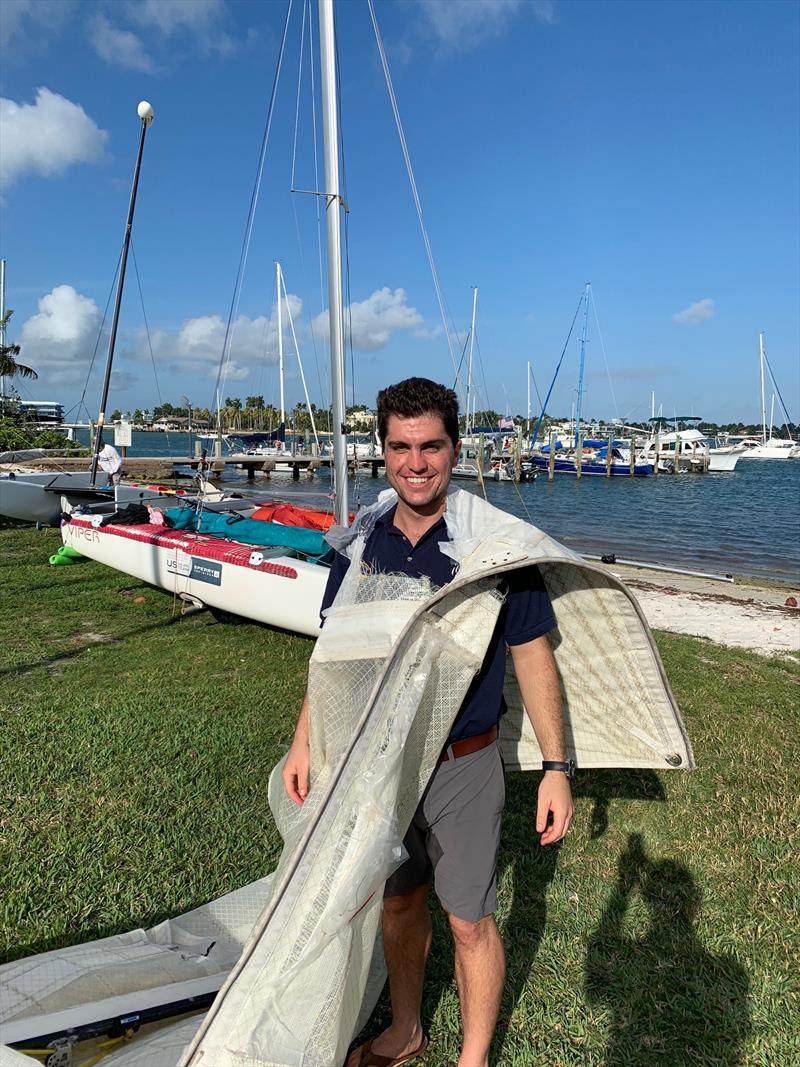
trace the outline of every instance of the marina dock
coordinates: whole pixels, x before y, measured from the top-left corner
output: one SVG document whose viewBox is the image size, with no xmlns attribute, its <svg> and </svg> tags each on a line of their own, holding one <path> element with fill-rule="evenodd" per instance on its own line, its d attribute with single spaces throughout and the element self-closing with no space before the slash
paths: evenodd
<svg viewBox="0 0 800 1067">
<path fill-rule="evenodd" d="M 216 475 L 230 468 L 239 468 L 245 470 L 248 480 L 269 475 L 277 471 L 291 473 L 292 480 L 298 481 L 303 473 L 311 477 L 318 469 L 331 466 L 331 458 L 297 453 L 287 453 L 279 457 L 232 454 L 205 460 L 209 470 Z M 163 456 L 123 457 L 123 473 L 127 478 L 162 480 L 191 476 L 189 470 L 195 472 L 202 461 L 196 456 L 177 457 Z M 26 460 L 25 465 L 40 471 L 85 471 L 90 461 L 86 456 L 78 457 L 66 456 L 54 458 L 45 458 Z M 384 468 L 383 457 L 350 459 L 348 465 L 351 473 L 368 471 L 373 478 L 377 478 Z"/>
</svg>

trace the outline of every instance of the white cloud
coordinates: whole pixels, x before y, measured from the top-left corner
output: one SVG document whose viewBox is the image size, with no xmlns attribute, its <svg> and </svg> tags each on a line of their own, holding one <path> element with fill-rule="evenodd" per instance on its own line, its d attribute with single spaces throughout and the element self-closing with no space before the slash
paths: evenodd
<svg viewBox="0 0 800 1067">
<path fill-rule="evenodd" d="M 556 10 L 555 0 L 533 0 L 533 9 L 535 17 L 540 21 L 546 24 L 551 25 L 558 21 Z"/>
<path fill-rule="evenodd" d="M 205 315 L 186 320 L 178 331 L 158 330 L 150 338 L 156 362 L 170 364 L 182 371 L 215 378 L 223 350 L 226 323 L 220 315 Z M 228 353 L 228 361 L 223 376 L 226 381 L 246 379 L 257 366 L 278 363 L 277 305 L 273 305 L 270 314 L 253 318 L 242 315 L 233 324 Z M 299 319 L 302 311 L 302 298 L 288 293 L 288 299 L 282 302 L 282 329 L 285 360 L 289 365 L 294 358 L 293 345 L 287 311 L 291 312 L 299 341 L 301 332 Z M 146 335 L 138 333 L 125 351 L 133 359 L 150 361 L 150 352 Z"/>
<path fill-rule="evenodd" d="M 125 4 L 125 10 L 131 20 L 141 26 L 157 28 L 166 38 L 183 31 L 192 33 L 206 51 L 227 54 L 233 50 L 234 43 L 222 28 L 227 16 L 227 9 L 224 0 L 157 0 L 137 0 Z"/>
<path fill-rule="evenodd" d="M 90 40 L 98 55 L 109 64 L 136 71 L 149 72 L 153 69 L 152 61 L 145 51 L 142 40 L 134 33 L 115 26 L 102 14 L 98 14 L 90 23 L 89 28 Z"/>
<path fill-rule="evenodd" d="M 453 48 L 468 49 L 483 40 L 501 33 L 510 19 L 520 9 L 520 0 L 420 0 L 423 16 L 441 42 Z"/>
<path fill-rule="evenodd" d="M 22 49 L 26 50 L 33 46 L 40 48 L 44 39 L 60 32 L 72 14 L 73 4 L 70 0 L 2 0 L 0 7 L 0 47 L 6 48 L 13 40 L 16 54 Z"/>
<path fill-rule="evenodd" d="M 354 348 L 361 351 L 374 351 L 385 346 L 394 332 L 421 329 L 425 321 L 417 310 L 406 303 L 406 291 L 401 288 L 393 290 L 385 287 L 375 291 L 364 301 L 352 303 L 349 310 L 345 308 L 345 332 L 352 325 L 352 343 Z M 327 310 L 314 319 L 313 326 L 317 335 L 326 339 L 330 336 Z"/>
<path fill-rule="evenodd" d="M 713 299 L 709 298 L 705 298 L 690 305 L 672 316 L 672 320 L 677 323 L 684 324 L 696 324 L 713 317 L 715 308 L 715 303 Z"/>
<path fill-rule="evenodd" d="M 9 184 L 21 175 L 31 172 L 47 176 L 61 172 L 75 164 L 99 161 L 103 156 L 108 134 L 99 128 L 80 106 L 42 86 L 37 91 L 35 104 L 19 104 L 7 98 L 0 98 L 0 125 L 2 129 L 3 147 L 0 156 L 0 183 Z"/>
<path fill-rule="evenodd" d="M 80 294 L 71 285 L 59 285 L 38 301 L 39 313 L 26 320 L 22 327 L 19 339 L 24 362 L 36 370 L 40 378 L 53 383 L 75 384 L 84 380 L 96 341 L 101 315 L 95 301 Z"/>
<path fill-rule="evenodd" d="M 222 391 L 226 393 L 225 383 L 241 381 L 249 377 L 251 372 L 251 368 L 238 363 L 236 360 L 230 359 L 227 363 L 224 373 L 221 379 L 222 385 Z M 216 370 L 209 376 L 216 377 Z"/>
</svg>

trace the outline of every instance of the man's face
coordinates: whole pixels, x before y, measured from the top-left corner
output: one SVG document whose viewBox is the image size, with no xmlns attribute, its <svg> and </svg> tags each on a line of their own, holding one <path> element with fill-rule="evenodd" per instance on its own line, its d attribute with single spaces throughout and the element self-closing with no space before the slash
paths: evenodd
<svg viewBox="0 0 800 1067">
<path fill-rule="evenodd" d="M 441 416 L 432 414 L 418 417 L 406 418 L 391 414 L 388 419 L 384 450 L 387 479 L 403 503 L 418 514 L 432 515 L 442 508 L 458 452 L 447 433 Z"/>
</svg>

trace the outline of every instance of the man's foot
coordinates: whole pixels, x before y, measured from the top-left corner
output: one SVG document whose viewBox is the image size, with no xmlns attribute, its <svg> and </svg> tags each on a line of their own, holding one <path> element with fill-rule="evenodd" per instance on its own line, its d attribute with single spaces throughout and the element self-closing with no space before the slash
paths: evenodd
<svg viewBox="0 0 800 1067">
<path fill-rule="evenodd" d="M 345 1067 L 400 1067 L 411 1062 L 425 1051 L 428 1043 L 420 1028 L 415 1029 L 410 1038 L 405 1039 L 392 1026 L 377 1037 L 353 1050 L 347 1060 Z"/>
</svg>

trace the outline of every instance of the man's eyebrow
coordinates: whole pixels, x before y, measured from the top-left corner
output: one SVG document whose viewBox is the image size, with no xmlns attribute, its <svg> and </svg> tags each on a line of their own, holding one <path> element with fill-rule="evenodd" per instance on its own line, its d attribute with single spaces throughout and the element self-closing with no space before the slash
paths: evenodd
<svg viewBox="0 0 800 1067">
<path fill-rule="evenodd" d="M 432 439 L 425 441 L 420 444 L 420 447 L 424 448 L 433 445 L 439 445 L 446 444 L 448 439 L 445 435 L 441 437 Z M 408 446 L 411 444 L 403 438 L 395 439 L 389 437 L 386 442 L 389 447 Z"/>
</svg>

